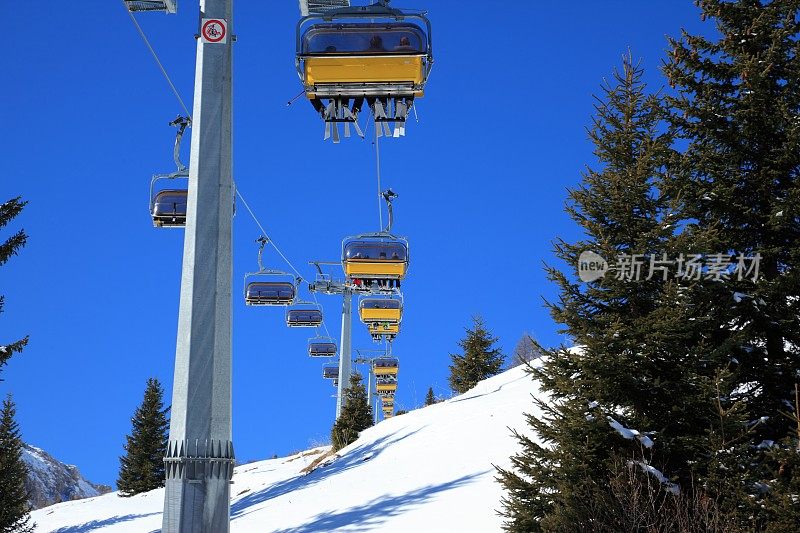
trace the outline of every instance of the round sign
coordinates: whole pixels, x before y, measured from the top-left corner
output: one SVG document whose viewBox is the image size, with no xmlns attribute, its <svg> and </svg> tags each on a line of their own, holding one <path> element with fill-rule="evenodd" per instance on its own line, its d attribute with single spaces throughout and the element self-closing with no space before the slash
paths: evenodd
<svg viewBox="0 0 800 533">
<path fill-rule="evenodd" d="M 210 19 L 205 22 L 202 27 L 202 34 L 204 39 L 209 42 L 214 43 L 220 42 L 226 37 L 226 27 L 224 21 L 217 19 Z"/>
<path fill-rule="evenodd" d="M 608 262 L 600 255 L 592 251 L 582 251 L 579 257 L 578 264 L 578 274 L 580 279 L 586 283 L 598 280 L 604 276 L 609 269 Z"/>
</svg>

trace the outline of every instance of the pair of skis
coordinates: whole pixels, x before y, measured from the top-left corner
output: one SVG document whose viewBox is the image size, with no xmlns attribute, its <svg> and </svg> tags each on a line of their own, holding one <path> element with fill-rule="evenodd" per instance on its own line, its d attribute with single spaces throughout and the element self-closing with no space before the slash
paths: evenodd
<svg viewBox="0 0 800 533">
<path fill-rule="evenodd" d="M 332 139 L 333 143 L 338 144 L 341 139 L 337 123 L 344 123 L 344 138 L 351 137 L 351 123 L 359 137 L 364 138 L 364 134 L 358 123 L 358 114 L 364 99 L 355 99 L 352 110 L 348 105 L 349 100 L 343 99 L 331 99 L 322 112 L 322 117 L 325 123 L 324 140 Z M 375 122 L 377 137 L 387 136 L 397 138 L 405 136 L 405 125 L 411 104 L 410 100 L 403 98 L 394 98 L 394 112 L 392 116 L 389 99 L 368 99 L 368 105 L 372 111 Z M 390 122 L 394 123 L 394 130 L 389 126 Z"/>
</svg>

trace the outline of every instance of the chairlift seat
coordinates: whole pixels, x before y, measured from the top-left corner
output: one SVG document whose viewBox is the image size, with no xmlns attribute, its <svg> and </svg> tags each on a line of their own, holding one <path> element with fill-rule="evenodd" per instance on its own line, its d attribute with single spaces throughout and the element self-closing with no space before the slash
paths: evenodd
<svg viewBox="0 0 800 533">
<path fill-rule="evenodd" d="M 380 393 L 381 392 L 395 392 L 397 388 L 397 384 L 396 382 L 394 383 L 377 383 L 376 386 L 376 391 Z"/>
<path fill-rule="evenodd" d="M 318 309 L 287 309 L 286 320 L 287 326 L 292 327 L 317 327 L 321 325 L 323 319 L 322 312 Z"/>
<path fill-rule="evenodd" d="M 373 364 L 373 374 L 378 378 L 385 376 L 395 376 L 398 374 L 399 364 L 397 358 L 385 357 L 374 359 Z"/>
<path fill-rule="evenodd" d="M 393 237 L 386 236 L 371 238 L 358 238 L 346 241 L 343 247 L 342 260 L 345 273 L 350 279 L 395 279 L 399 280 L 405 277 L 408 265 L 408 247 L 404 240 Z"/>
<path fill-rule="evenodd" d="M 245 294 L 245 304 L 254 306 L 267 305 L 282 306 L 289 305 L 295 300 L 296 294 L 296 290 L 294 284 L 284 281 L 252 281 L 247 284 Z"/>
<path fill-rule="evenodd" d="M 153 221 L 154 227 L 185 227 L 187 212 L 187 205 L 188 191 L 183 189 L 165 189 L 157 193 L 152 203 L 151 214 Z"/>
<path fill-rule="evenodd" d="M 353 97 L 370 96 L 407 97 L 422 96 L 431 61 L 428 37 L 420 26 L 406 22 L 376 22 L 332 23 L 324 22 L 310 25 L 299 38 L 297 59 L 298 67 L 308 97 Z"/>
<path fill-rule="evenodd" d="M 366 324 L 397 324 L 401 321 L 402 315 L 402 303 L 400 299 L 392 298 L 369 298 L 361 301 L 359 305 L 359 315 L 362 322 Z"/>
<path fill-rule="evenodd" d="M 308 350 L 309 356 L 314 357 L 332 357 L 336 356 L 337 350 L 337 345 L 332 342 L 313 342 L 309 343 Z"/>
</svg>

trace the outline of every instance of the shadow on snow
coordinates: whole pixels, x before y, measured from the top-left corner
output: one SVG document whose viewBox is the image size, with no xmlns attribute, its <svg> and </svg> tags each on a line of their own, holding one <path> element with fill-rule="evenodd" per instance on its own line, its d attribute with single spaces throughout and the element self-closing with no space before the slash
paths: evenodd
<svg viewBox="0 0 800 533">
<path fill-rule="evenodd" d="M 269 500 L 296 490 L 312 486 L 330 477 L 346 471 L 367 460 L 372 459 L 388 446 L 401 441 L 413 435 L 425 427 L 424 426 L 397 438 L 393 438 L 396 433 L 384 436 L 370 443 L 359 446 L 351 450 L 346 455 L 336 458 L 330 465 L 318 467 L 309 474 L 299 474 L 292 478 L 275 483 L 261 490 L 246 496 L 233 503 L 231 507 L 231 520 L 253 512 L 252 507 Z"/>
<path fill-rule="evenodd" d="M 82 524 L 60 528 L 51 532 L 54 533 L 86 533 L 116 524 L 154 515 L 162 514 L 158 512 L 153 513 L 139 514 L 131 514 L 109 518 L 102 520 L 96 520 Z"/>
<path fill-rule="evenodd" d="M 422 503 L 435 494 L 447 491 L 470 483 L 474 479 L 490 472 L 488 470 L 464 476 L 445 483 L 423 487 L 402 495 L 387 495 L 376 498 L 366 503 L 344 510 L 319 514 L 307 523 L 297 527 L 278 530 L 273 533 L 294 533 L 329 532 L 341 527 L 356 528 L 355 531 L 368 530 L 378 527 L 388 519 L 402 514 L 414 506 Z"/>
</svg>

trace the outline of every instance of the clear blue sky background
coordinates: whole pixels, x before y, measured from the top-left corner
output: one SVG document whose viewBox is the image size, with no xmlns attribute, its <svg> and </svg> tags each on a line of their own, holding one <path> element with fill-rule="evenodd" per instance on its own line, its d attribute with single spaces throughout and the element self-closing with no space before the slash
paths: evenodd
<svg viewBox="0 0 800 533">
<path fill-rule="evenodd" d="M 0 293 L 6 294 L 6 311 L 0 318 L 0 343 L 30 334 L 30 346 L 4 369 L 0 393 L 13 392 L 24 439 L 81 468 L 92 481 L 114 484 L 125 437 L 149 376 L 160 378 L 170 399 L 177 318 L 183 230 L 154 230 L 147 215 L 150 174 L 172 171 L 173 130 L 166 124 L 181 111 L 119 1 L 91 0 L 55 10 L 49 2 L 18 2 L 5 13 L 4 81 L 0 88 L 3 121 L 0 201 L 20 194 L 31 203 L 0 238 L 23 226 L 30 236 L 28 247 L 0 270 Z M 407 138 L 381 143 L 384 184 L 398 192 L 396 232 L 410 238 L 412 270 L 404 286 L 406 311 L 394 352 L 402 359 L 397 408 L 420 406 L 428 387 L 447 396 L 447 364 L 473 314 L 483 315 L 508 355 L 525 330 L 548 346 L 564 341 L 541 301 L 557 294 L 542 272 L 542 261 L 553 262 L 552 241 L 557 235 L 574 241 L 580 233 L 563 211 L 566 189 L 579 183 L 581 170 L 593 158 L 585 130 L 593 111 L 593 96 L 629 47 L 642 61 L 653 89 L 663 85 L 659 71 L 669 33 L 710 31 L 689 0 L 517 3 L 430 0 L 426 5 L 433 23 L 436 61 L 425 98 L 418 101 L 419 123 L 409 123 Z M 305 100 L 287 108 L 286 102 L 301 90 L 294 68 L 294 27 L 299 14 L 296 1 L 237 1 L 235 25 L 234 176 L 241 190 L 280 247 L 308 277 L 310 259 L 337 260 L 342 237 L 377 228 L 375 156 L 371 142 L 352 139 L 339 145 L 322 142 L 322 124 Z M 234 300 L 234 441 L 240 461 L 284 454 L 327 439 L 334 412 L 333 387 L 321 378 L 321 361 L 306 357 L 307 330 L 286 329 L 281 309 L 251 309 Z M 194 1 L 181 0 L 179 15 L 145 14 L 138 17 L 188 104 L 192 99 L 197 11 Z M 257 228 L 241 206 L 234 222 L 234 295 L 240 295 L 243 273 L 255 269 Z M 332 334 L 339 336 L 341 299 L 322 296 Z M 364 326 L 355 323 L 354 347 L 373 348 Z M 274 253 L 266 257 L 272 266 L 283 267 Z"/>
</svg>

